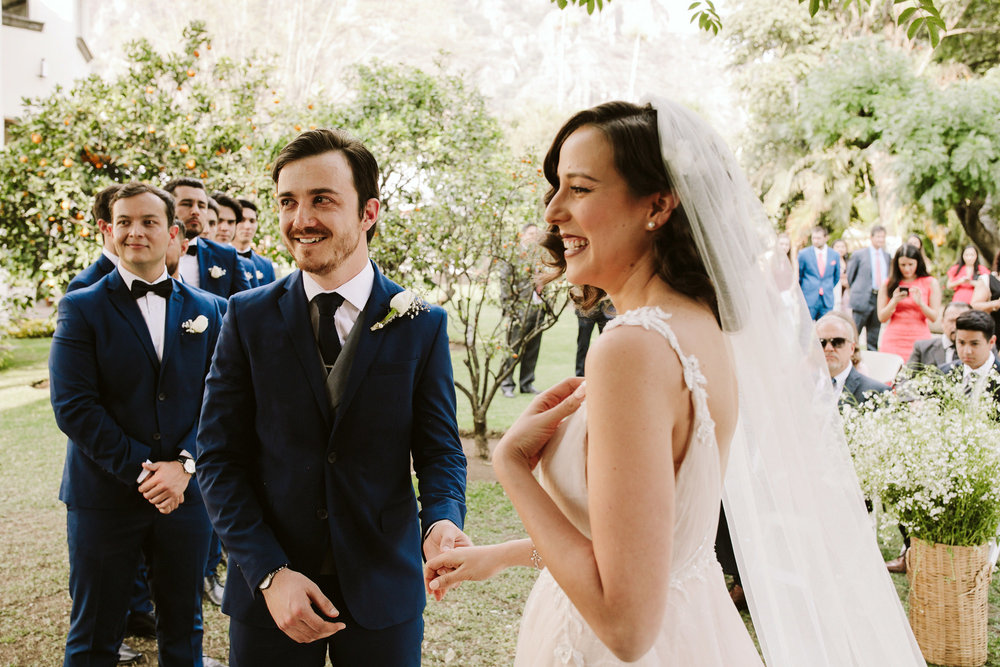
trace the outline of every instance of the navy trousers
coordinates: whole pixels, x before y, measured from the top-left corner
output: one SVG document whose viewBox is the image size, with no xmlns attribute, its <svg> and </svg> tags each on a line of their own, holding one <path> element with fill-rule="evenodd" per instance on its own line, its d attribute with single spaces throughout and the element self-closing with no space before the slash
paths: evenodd
<svg viewBox="0 0 1000 667">
<path fill-rule="evenodd" d="M 72 609 L 63 667 L 115 665 L 122 640 L 136 573 L 144 556 L 149 574 L 150 586 L 157 613 L 157 636 L 160 666 L 200 667 L 202 663 L 202 620 L 201 597 L 203 573 L 211 527 L 204 506 L 183 504 L 169 515 L 161 515 L 153 506 L 125 509 L 93 509 L 68 506 L 67 525 L 70 571 L 69 591 L 72 598 Z"/>
</svg>

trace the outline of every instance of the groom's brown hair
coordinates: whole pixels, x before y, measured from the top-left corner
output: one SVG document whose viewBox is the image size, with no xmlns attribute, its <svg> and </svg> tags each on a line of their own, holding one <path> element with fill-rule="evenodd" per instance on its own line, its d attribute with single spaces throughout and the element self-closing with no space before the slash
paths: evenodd
<svg viewBox="0 0 1000 667">
<path fill-rule="evenodd" d="M 281 149 L 272 169 L 272 180 L 277 183 L 281 169 L 291 162 L 333 151 L 342 153 L 351 168 L 354 186 L 358 196 L 358 216 L 363 216 L 367 201 L 371 199 L 379 199 L 379 169 L 376 159 L 360 140 L 344 131 L 336 129 L 317 129 L 303 132 Z M 376 230 L 376 223 L 367 230 L 367 240 L 370 244 Z"/>
</svg>

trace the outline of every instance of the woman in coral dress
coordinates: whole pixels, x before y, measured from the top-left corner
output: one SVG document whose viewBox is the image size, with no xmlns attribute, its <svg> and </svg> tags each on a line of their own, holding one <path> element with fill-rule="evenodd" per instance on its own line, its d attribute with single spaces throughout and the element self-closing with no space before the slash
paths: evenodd
<svg viewBox="0 0 1000 667">
<path fill-rule="evenodd" d="M 947 270 L 947 286 L 954 291 L 952 301 L 971 304 L 977 281 L 979 281 L 981 276 L 989 274 L 989 270 L 982 262 L 976 246 L 969 244 L 964 247 L 958 261 Z"/>
<path fill-rule="evenodd" d="M 887 282 L 879 290 L 877 305 L 879 319 L 884 325 L 878 351 L 898 354 L 904 361 L 910 358 L 915 341 L 932 338 L 929 326 L 940 318 L 941 289 L 936 279 L 928 274 L 921 250 L 908 244 L 903 244 L 893 257 Z"/>
</svg>

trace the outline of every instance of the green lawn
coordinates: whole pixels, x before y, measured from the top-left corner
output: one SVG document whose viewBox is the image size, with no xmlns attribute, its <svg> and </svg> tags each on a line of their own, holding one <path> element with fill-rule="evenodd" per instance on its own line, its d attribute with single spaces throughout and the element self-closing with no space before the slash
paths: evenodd
<svg viewBox="0 0 1000 667">
<path fill-rule="evenodd" d="M 0 665 L 32 667 L 61 664 L 70 603 L 67 591 L 68 572 L 65 535 L 65 508 L 57 499 L 66 440 L 55 426 L 46 388 L 31 385 L 46 381 L 49 340 L 16 340 L 12 364 L 0 373 L 0 536 Z M 535 576 L 532 570 L 521 568 L 503 574 L 486 583 L 464 585 L 440 603 L 429 601 L 425 617 L 424 665 L 455 665 L 482 667 L 511 664 L 521 610 Z M 468 532 L 477 543 L 490 543 L 524 535 L 516 514 L 497 483 L 475 481 L 468 489 Z M 538 372 L 538 387 L 545 387 L 573 373 L 576 327 L 572 312 L 566 313 L 555 328 L 544 334 Z M 205 652 L 221 659 L 227 655 L 227 620 L 215 607 L 205 605 Z M 1000 581 L 995 578 L 990 591 L 990 666 L 1000 667 Z M 508 400 L 500 395 L 490 410 L 490 428 L 505 429 L 530 399 L 527 395 Z M 155 647 L 151 641 L 129 640 L 146 653 L 151 664 L 155 659 Z M 469 425 L 468 404 L 459 397 L 460 421 Z M 906 578 L 895 574 L 893 578 L 905 604 Z M 896 554 L 899 545 L 889 544 L 883 548 L 887 558 Z"/>
</svg>

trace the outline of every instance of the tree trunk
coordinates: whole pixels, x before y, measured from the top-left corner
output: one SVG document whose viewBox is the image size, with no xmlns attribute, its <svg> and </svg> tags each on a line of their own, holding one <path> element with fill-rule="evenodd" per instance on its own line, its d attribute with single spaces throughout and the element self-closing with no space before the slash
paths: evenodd
<svg viewBox="0 0 1000 667">
<path fill-rule="evenodd" d="M 992 266 L 1000 246 L 996 223 L 980 215 L 985 202 L 979 201 L 965 200 L 953 207 L 964 229 L 971 240 L 981 251 L 987 264 Z"/>
<path fill-rule="evenodd" d="M 487 433 L 487 424 L 485 410 L 481 411 L 475 411 L 473 416 L 476 450 L 478 457 L 486 461 L 490 461 L 490 456 Z"/>
</svg>

